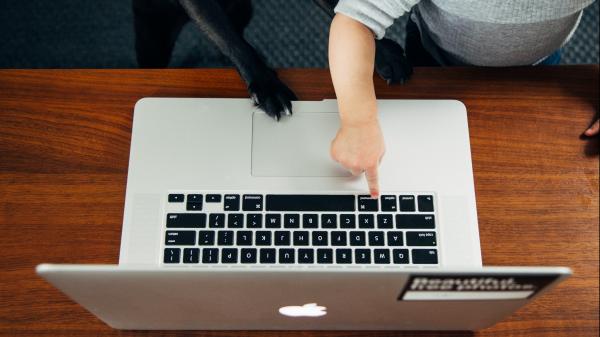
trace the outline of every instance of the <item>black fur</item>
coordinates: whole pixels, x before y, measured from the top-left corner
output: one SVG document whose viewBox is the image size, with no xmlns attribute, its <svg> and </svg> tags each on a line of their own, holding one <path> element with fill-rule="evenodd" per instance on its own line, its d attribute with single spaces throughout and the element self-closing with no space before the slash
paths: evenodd
<svg viewBox="0 0 600 337">
<path fill-rule="evenodd" d="M 256 105 L 277 120 L 284 114 L 292 114 L 291 101 L 296 99 L 295 94 L 278 78 L 276 73 L 265 64 L 255 49 L 245 41 L 242 34 L 252 15 L 252 0 L 133 0 L 134 23 L 136 38 L 136 50 L 138 63 L 141 68 L 162 68 L 168 65 L 175 42 L 184 24 L 191 20 L 212 41 L 225 56 L 229 58 L 247 85 L 249 93 Z M 391 40 L 385 39 L 376 42 L 376 72 L 389 83 L 402 83 L 410 77 L 412 71 L 401 47 Z M 338 0 L 314 0 L 330 17 L 334 16 L 334 8 Z"/>
<path fill-rule="evenodd" d="M 134 18 L 135 40 L 136 57 L 139 67 L 144 68 L 163 68 L 168 66 L 174 44 L 183 26 L 189 19 L 189 18 L 177 1 L 171 0 L 133 0 L 132 3 Z"/>
<path fill-rule="evenodd" d="M 402 47 L 391 39 L 384 38 L 376 41 L 375 69 L 379 76 L 386 81 L 388 85 L 395 84 L 403 84 L 409 79 L 412 74 L 412 67 Z"/>
</svg>

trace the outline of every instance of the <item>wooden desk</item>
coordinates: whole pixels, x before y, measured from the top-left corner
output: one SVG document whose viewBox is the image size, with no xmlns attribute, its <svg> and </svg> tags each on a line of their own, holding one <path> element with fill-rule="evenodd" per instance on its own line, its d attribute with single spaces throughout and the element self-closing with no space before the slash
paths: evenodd
<svg viewBox="0 0 600 337">
<path fill-rule="evenodd" d="M 34 274 L 34 266 L 40 262 L 116 264 L 118 260 L 133 107 L 138 98 L 149 96 L 214 97 L 247 97 L 245 87 L 233 70 L 0 70 L 0 331 L 2 335 L 71 336 L 109 335 L 154 335 L 158 332 L 121 332 L 112 330 Z M 520 68 L 510 69 L 426 68 L 416 69 L 413 79 L 405 86 L 388 87 L 380 80 L 376 81 L 378 97 L 383 98 L 449 98 L 463 100 L 468 110 L 483 259 L 485 265 L 525 265 L 570 266 L 575 275 L 562 285 L 492 328 L 476 333 L 483 336 L 597 336 L 599 327 L 599 185 L 598 140 L 584 141 L 578 138 L 598 109 L 599 67 L 587 66 Z M 282 70 L 281 76 L 303 101 L 334 97 L 328 70 Z M 324 336 L 349 336 L 433 335 L 432 333 L 370 332 L 354 333 L 314 332 Z M 313 332 L 220 332 L 205 335 L 256 336 L 294 335 L 309 336 Z M 188 332 L 184 335 L 204 335 L 198 332 Z"/>
</svg>

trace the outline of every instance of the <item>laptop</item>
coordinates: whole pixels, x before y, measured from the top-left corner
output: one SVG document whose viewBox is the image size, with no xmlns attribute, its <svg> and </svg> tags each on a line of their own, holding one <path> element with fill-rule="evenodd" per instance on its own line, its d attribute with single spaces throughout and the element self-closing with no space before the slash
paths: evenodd
<svg viewBox="0 0 600 337">
<path fill-rule="evenodd" d="M 380 199 L 369 198 L 365 177 L 355 177 L 329 158 L 329 145 L 340 124 L 335 100 L 293 102 L 293 115 L 277 122 L 253 106 L 248 99 L 143 98 L 135 105 L 119 265 L 38 265 L 37 273 L 112 327 L 120 329 L 162 329 L 405 330 L 477 330 L 494 324 L 569 276 L 572 271 L 561 267 L 482 267 L 466 110 L 462 102 L 450 100 L 378 100 L 378 107 L 387 150 L 380 166 Z"/>
</svg>

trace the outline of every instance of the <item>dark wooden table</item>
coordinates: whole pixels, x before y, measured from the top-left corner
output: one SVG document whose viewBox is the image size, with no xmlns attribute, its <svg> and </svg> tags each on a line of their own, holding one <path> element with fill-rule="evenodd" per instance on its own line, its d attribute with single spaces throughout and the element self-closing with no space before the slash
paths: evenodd
<svg viewBox="0 0 600 337">
<path fill-rule="evenodd" d="M 34 274 L 35 265 L 42 262 L 116 264 L 118 260 L 133 107 L 138 98 L 149 96 L 214 97 L 247 97 L 245 87 L 233 70 L 1 70 L 0 78 L 0 334 L 8 336 L 25 335 L 47 336 L 152 335 L 161 333 L 112 330 Z M 380 98 L 447 98 L 463 100 L 468 110 L 483 259 L 485 265 L 539 265 L 572 267 L 574 276 L 557 288 L 494 327 L 476 334 L 484 336 L 599 336 L 599 184 L 598 139 L 581 140 L 579 136 L 598 110 L 599 67 L 584 66 L 495 69 L 454 68 L 419 68 L 408 85 L 389 87 L 377 79 L 377 93 Z M 281 76 L 303 101 L 334 97 L 328 70 L 281 70 Z M 186 332 L 186 335 L 272 336 L 279 335 L 368 336 L 421 335 L 409 332 L 321 332 Z M 180 335 L 175 332 L 161 332 L 166 335 Z"/>
</svg>

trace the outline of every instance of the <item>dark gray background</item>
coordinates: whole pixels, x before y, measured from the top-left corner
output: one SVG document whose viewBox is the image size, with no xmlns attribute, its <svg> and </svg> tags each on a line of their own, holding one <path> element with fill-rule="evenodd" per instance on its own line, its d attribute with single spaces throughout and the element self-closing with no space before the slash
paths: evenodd
<svg viewBox="0 0 600 337">
<path fill-rule="evenodd" d="M 0 68 L 136 68 L 131 6 L 129 0 L 0 0 Z M 265 58 L 269 65 L 276 68 L 295 67 L 327 67 L 327 42 L 329 19 L 309 0 L 253 0 L 255 13 L 245 33 L 246 38 Z M 188 24 L 178 39 L 170 67 L 214 67 L 229 66 L 229 62 L 216 51 L 214 46 L 201 35 L 193 25 Z M 564 47 L 561 64 L 595 64 L 599 63 L 598 30 L 598 0 L 584 11 L 582 21 L 572 40 Z M 389 36 L 401 42 L 406 18 L 402 17 L 388 31 Z"/>
</svg>

